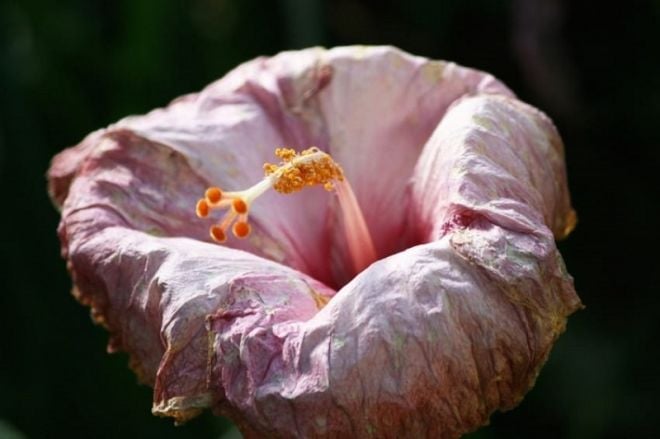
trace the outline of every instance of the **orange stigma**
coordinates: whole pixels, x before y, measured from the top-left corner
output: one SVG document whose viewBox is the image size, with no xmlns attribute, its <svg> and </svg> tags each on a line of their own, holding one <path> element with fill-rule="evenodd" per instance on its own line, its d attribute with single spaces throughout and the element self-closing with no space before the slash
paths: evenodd
<svg viewBox="0 0 660 439">
<path fill-rule="evenodd" d="M 236 213 L 240 214 L 244 214 L 247 213 L 248 208 L 246 202 L 243 200 L 239 198 L 232 200 L 232 210 Z"/>
<path fill-rule="evenodd" d="M 276 148 L 275 155 L 282 160 L 279 164 L 265 163 L 263 167 L 265 176 L 261 181 L 249 188 L 241 191 L 227 192 L 217 187 L 209 187 L 205 192 L 204 197 L 197 202 L 196 213 L 199 218 L 207 218 L 214 209 L 228 209 L 220 222 L 211 226 L 209 232 L 211 237 L 215 242 L 222 243 L 227 240 L 227 231 L 230 227 L 234 236 L 241 239 L 249 236 L 251 229 L 248 219 L 248 213 L 253 202 L 271 188 L 280 193 L 287 194 L 299 191 L 306 187 L 321 185 L 328 191 L 335 189 L 335 181 L 344 182 L 343 171 L 330 155 L 314 147 L 302 151 L 299 155 L 294 149 L 285 148 Z"/>
<path fill-rule="evenodd" d="M 234 235 L 238 238 L 244 238 L 248 236 L 250 232 L 250 226 L 247 222 L 237 221 L 233 226 L 232 231 Z"/>
<path fill-rule="evenodd" d="M 208 204 L 205 199 L 201 199 L 197 202 L 196 209 L 196 213 L 198 217 L 203 218 L 207 217 L 209 213 L 209 208 Z"/>
<path fill-rule="evenodd" d="M 215 187 L 211 187 L 206 190 L 205 195 L 206 200 L 211 204 L 215 204 L 219 203 L 222 198 L 222 192 L 219 188 Z"/>
<path fill-rule="evenodd" d="M 225 242 L 227 238 L 225 232 L 220 226 L 215 225 L 210 228 L 210 235 L 215 242 L 221 243 Z"/>
</svg>

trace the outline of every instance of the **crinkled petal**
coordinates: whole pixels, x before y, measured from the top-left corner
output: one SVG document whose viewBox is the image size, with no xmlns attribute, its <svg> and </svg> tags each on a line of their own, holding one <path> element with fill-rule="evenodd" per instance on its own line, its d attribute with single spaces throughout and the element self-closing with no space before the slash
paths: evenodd
<svg viewBox="0 0 660 439">
<path fill-rule="evenodd" d="M 147 115 L 127 119 L 87 137 L 80 145 L 57 156 L 49 173 L 51 195 L 62 208 L 60 235 L 79 299 L 92 307 L 94 317 L 111 331 L 110 350 L 126 350 L 139 377 L 155 388 L 153 412 L 185 421 L 208 406 L 236 421 L 247 437 L 456 437 L 485 423 L 493 411 L 512 408 L 530 388 L 569 315 L 581 306 L 553 240 L 567 235 L 576 220 L 568 198 L 561 140 L 545 115 L 516 100 L 508 90 L 490 76 L 449 64 L 412 57 L 392 48 L 351 48 L 288 52 L 245 64 L 197 95 L 189 95 Z M 333 219 L 336 208 L 330 195 L 320 190 L 283 197 L 272 192 L 254 205 L 255 233 L 252 240 L 227 247 L 209 244 L 207 223 L 192 216 L 195 201 L 210 183 L 236 190 L 253 184 L 273 147 L 282 144 L 297 147 L 317 145 L 334 153 L 352 183 L 381 256 L 420 243 L 371 265 L 336 293 L 322 283 L 346 277 L 344 248 Z"/>
<path fill-rule="evenodd" d="M 256 437 L 370 437 L 456 437 L 485 423 L 493 411 L 513 408 L 532 385 L 556 338 L 565 329 L 566 317 L 581 306 L 559 254 L 550 227 L 561 237 L 574 216 L 568 203 L 560 140 L 545 115 L 510 98 L 487 97 L 467 98 L 451 108 L 429 140 L 415 172 L 412 189 L 420 207 L 414 220 L 432 242 L 409 249 L 373 264 L 340 291 L 320 313 L 306 323 L 278 324 L 266 331 L 261 320 L 221 311 L 211 318 L 209 328 L 214 333 L 212 382 L 226 399 L 219 407 L 239 407 L 239 422 L 252 428 Z M 249 364 L 228 364 L 219 357 L 239 353 L 247 357 L 267 356 L 272 365 L 258 386 L 246 377 L 252 373 Z"/>
<path fill-rule="evenodd" d="M 494 409 L 506 410 L 516 405 L 531 386 L 554 341 L 563 330 L 566 316 L 576 309 L 570 278 L 562 271 L 552 242 L 545 242 L 546 250 L 535 255 L 538 264 L 516 266 L 527 278 L 509 283 L 456 251 L 449 236 L 436 242 L 416 247 L 377 262 L 338 293 L 322 311 L 306 323 L 276 324 L 266 330 L 258 317 L 220 311 L 210 321 L 210 329 L 215 335 L 211 379 L 215 392 L 225 397 L 218 407 L 221 413 L 225 407 L 239 408 L 238 423 L 252 429 L 256 437 L 456 437 L 485 423 Z M 247 363 L 238 365 L 222 360 L 226 358 L 266 357 L 272 366 L 266 374 L 258 373 Z M 524 238 L 493 226 L 493 234 L 512 240 Z"/>
<path fill-rule="evenodd" d="M 335 292 L 316 280 L 279 264 L 242 251 L 203 242 L 208 236 L 203 221 L 192 216 L 191 203 L 204 187 L 204 182 L 190 167 L 185 157 L 165 146 L 145 140 L 128 131 L 120 130 L 104 136 L 100 143 L 88 154 L 79 168 L 64 204 L 60 235 L 76 286 L 75 293 L 82 302 L 91 306 L 94 318 L 111 332 L 109 351 L 123 350 L 131 354 L 131 365 L 143 382 L 155 386 L 154 411 L 184 420 L 198 413 L 200 408 L 209 406 L 212 400 L 206 384 L 206 370 L 209 352 L 205 318 L 221 307 L 245 297 L 256 300 L 291 319 L 304 320 L 313 316 Z M 177 193 L 174 198 L 163 197 L 167 193 Z M 196 239 L 174 238 L 170 236 L 188 236 Z"/>
<path fill-rule="evenodd" d="M 452 228 L 465 226 L 476 217 L 481 216 L 504 227 L 530 233 L 542 231 L 542 225 L 551 230 L 557 239 L 565 238 L 575 225 L 576 215 L 571 207 L 566 178 L 563 144 L 552 122 L 541 112 L 517 100 L 503 96 L 489 95 L 460 99 L 437 127 L 418 162 L 412 182 L 412 194 L 414 210 L 411 214 L 417 227 L 418 239 L 423 241 L 437 239 Z"/>
<path fill-rule="evenodd" d="M 280 265 L 241 251 L 212 245 L 184 238 L 157 238 L 121 227 L 109 227 L 83 240 L 75 238 L 70 242 L 71 262 L 79 299 L 93 308 L 93 312 L 111 333 L 109 352 L 120 350 L 130 353 L 132 367 L 143 382 L 154 387 L 153 413 L 173 417 L 178 421 L 185 421 L 212 405 L 217 396 L 210 391 L 207 380 L 207 369 L 210 353 L 206 317 L 223 309 L 230 309 L 238 303 L 262 307 L 270 314 L 265 321 L 273 325 L 278 319 L 303 321 L 312 317 L 327 301 L 331 291 L 313 279 Z M 91 208 L 72 215 L 67 223 L 68 232 L 76 236 L 92 217 L 113 215 L 101 209 Z M 251 368 L 259 367 L 260 357 L 250 363 Z"/>
</svg>

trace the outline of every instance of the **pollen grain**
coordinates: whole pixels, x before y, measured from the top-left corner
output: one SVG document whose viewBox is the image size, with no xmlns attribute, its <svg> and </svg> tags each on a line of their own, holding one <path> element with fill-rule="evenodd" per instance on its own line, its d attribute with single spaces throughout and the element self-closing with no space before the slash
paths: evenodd
<svg viewBox="0 0 660 439">
<path fill-rule="evenodd" d="M 232 209 L 235 213 L 239 214 L 243 214 L 247 213 L 248 209 L 247 203 L 242 199 L 241 198 L 237 198 L 232 201 Z"/>
</svg>

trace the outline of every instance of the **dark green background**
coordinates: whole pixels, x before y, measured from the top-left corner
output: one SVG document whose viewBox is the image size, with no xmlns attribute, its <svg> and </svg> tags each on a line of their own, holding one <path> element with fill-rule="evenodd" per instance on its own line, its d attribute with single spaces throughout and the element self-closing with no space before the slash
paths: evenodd
<svg viewBox="0 0 660 439">
<path fill-rule="evenodd" d="M 151 390 L 137 384 L 124 355 L 105 355 L 106 333 L 91 323 L 88 312 L 69 295 L 70 285 L 55 233 L 58 216 L 47 199 L 44 175 L 53 154 L 77 142 L 87 133 L 131 113 L 143 113 L 179 95 L 198 90 L 244 60 L 260 55 L 313 45 L 392 44 L 416 54 L 451 60 L 494 73 L 527 101 L 545 110 L 556 122 L 566 142 L 570 186 L 580 222 L 572 237 L 559 245 L 587 308 L 570 319 L 567 333 L 560 339 L 534 389 L 514 412 L 494 415 L 492 425 L 475 434 L 472 438 L 593 438 L 650 437 L 659 434 L 656 410 L 660 380 L 657 368 L 659 331 L 658 185 L 656 177 L 660 172 L 660 1 L 630 1 L 613 3 L 564 0 L 471 1 L 299 0 L 191 0 L 49 1 L 0 1 L 0 255 L 0 437 L 143 438 L 219 438 L 230 424 L 208 415 L 179 428 L 150 414 Z"/>
</svg>

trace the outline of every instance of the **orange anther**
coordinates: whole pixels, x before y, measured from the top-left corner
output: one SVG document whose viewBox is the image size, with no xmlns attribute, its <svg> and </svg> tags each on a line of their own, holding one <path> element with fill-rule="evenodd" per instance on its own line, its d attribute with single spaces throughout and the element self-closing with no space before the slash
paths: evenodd
<svg viewBox="0 0 660 439">
<path fill-rule="evenodd" d="M 235 198 L 232 203 L 232 207 L 233 211 L 239 214 L 243 214 L 247 213 L 248 209 L 248 207 L 244 200 L 243 200 L 239 198 Z"/>
<path fill-rule="evenodd" d="M 196 209 L 196 213 L 198 217 L 203 218 L 207 217 L 209 213 L 209 207 L 207 201 L 203 199 L 201 199 L 197 202 Z"/>
<path fill-rule="evenodd" d="M 279 168 L 277 165 L 269 163 L 265 163 L 263 166 L 264 174 L 267 176 L 272 174 L 276 172 Z"/>
<path fill-rule="evenodd" d="M 246 222 L 237 221 L 233 226 L 232 230 L 234 235 L 238 238 L 243 238 L 247 237 L 250 233 L 251 229 L 250 225 Z"/>
<path fill-rule="evenodd" d="M 213 240 L 217 242 L 221 243 L 225 242 L 227 238 L 225 232 L 222 227 L 218 226 L 212 226 L 210 229 L 210 235 Z"/>
<path fill-rule="evenodd" d="M 222 198 L 222 191 L 217 187 L 211 187 L 206 190 L 205 195 L 206 199 L 209 203 L 214 204 L 219 203 Z"/>
<path fill-rule="evenodd" d="M 288 148 L 276 148 L 275 153 L 275 155 L 282 159 L 285 162 L 289 162 L 297 156 L 297 154 L 294 149 Z"/>
</svg>

